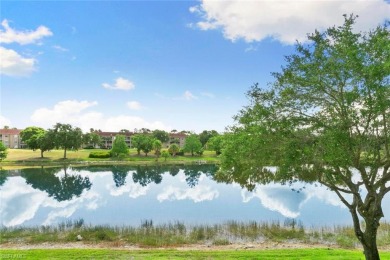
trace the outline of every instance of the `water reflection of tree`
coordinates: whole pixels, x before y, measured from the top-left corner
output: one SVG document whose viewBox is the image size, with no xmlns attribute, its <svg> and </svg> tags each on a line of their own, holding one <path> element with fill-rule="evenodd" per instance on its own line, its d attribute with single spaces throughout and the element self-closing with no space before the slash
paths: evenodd
<svg viewBox="0 0 390 260">
<path fill-rule="evenodd" d="M 111 170 L 113 175 L 113 179 L 115 183 L 116 187 L 120 187 L 126 184 L 126 178 L 130 169 L 129 167 L 123 166 L 113 166 Z"/>
<path fill-rule="evenodd" d="M 180 172 L 180 167 L 175 165 L 173 165 L 168 169 L 170 174 L 170 175 L 174 177 L 175 176 Z"/>
<path fill-rule="evenodd" d="M 49 196 L 59 201 L 71 200 L 74 196 L 79 197 L 84 190 L 89 190 L 93 184 L 90 181 L 89 177 L 83 177 L 79 175 L 74 174 L 70 175 L 67 172 L 67 168 L 43 168 L 35 168 L 25 169 L 21 170 L 22 174 L 20 175 L 26 179 L 26 183 L 31 185 L 34 189 L 38 189 L 47 192 Z M 54 174 L 62 170 L 64 171 L 64 176 L 59 177 Z"/>
<path fill-rule="evenodd" d="M 146 186 L 150 183 L 153 182 L 157 184 L 161 183 L 162 179 L 162 175 L 164 172 L 164 168 L 163 168 L 159 166 L 137 166 L 136 170 L 133 174 L 133 179 L 134 183 L 138 183 L 142 186 Z"/>
<path fill-rule="evenodd" d="M 186 181 L 187 183 L 190 187 L 194 187 L 198 184 L 200 176 L 204 174 L 209 177 L 213 177 L 218 168 L 216 165 L 204 164 L 200 165 L 195 165 L 183 166 L 184 173 L 186 177 Z"/>
<path fill-rule="evenodd" d="M 8 177 L 7 171 L 2 169 L 0 171 L 0 186 L 2 186 L 6 181 Z"/>
</svg>

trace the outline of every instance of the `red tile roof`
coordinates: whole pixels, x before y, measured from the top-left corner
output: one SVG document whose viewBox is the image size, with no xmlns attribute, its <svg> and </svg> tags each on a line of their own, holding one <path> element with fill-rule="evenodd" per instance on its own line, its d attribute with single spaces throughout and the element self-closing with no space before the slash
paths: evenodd
<svg viewBox="0 0 390 260">
<path fill-rule="evenodd" d="M 18 129 L 0 129 L 0 134 L 7 135 L 5 134 L 12 135 L 19 135 L 22 130 Z"/>
</svg>

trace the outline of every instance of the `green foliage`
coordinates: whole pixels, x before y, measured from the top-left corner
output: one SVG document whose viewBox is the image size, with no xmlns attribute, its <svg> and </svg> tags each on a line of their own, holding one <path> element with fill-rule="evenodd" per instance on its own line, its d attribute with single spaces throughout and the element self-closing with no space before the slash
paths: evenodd
<svg viewBox="0 0 390 260">
<path fill-rule="evenodd" d="M 125 136 L 123 135 L 117 135 L 115 138 L 111 151 L 111 155 L 114 157 L 119 157 L 120 154 L 128 155 L 129 149 L 125 141 Z"/>
<path fill-rule="evenodd" d="M 40 136 L 44 135 L 45 131 L 44 129 L 39 127 L 32 126 L 26 128 L 22 131 L 20 133 L 21 140 L 31 149 L 33 150 L 40 149 L 40 146 L 38 141 L 39 137 Z"/>
<path fill-rule="evenodd" d="M 215 151 L 217 155 L 221 154 L 222 150 L 224 146 L 224 136 L 222 135 L 215 135 L 209 139 L 207 143 L 207 147 L 209 150 L 213 150 Z"/>
<path fill-rule="evenodd" d="M 110 158 L 111 156 L 111 152 L 109 151 L 91 151 L 89 155 L 89 158 Z"/>
<path fill-rule="evenodd" d="M 161 143 L 165 143 L 169 141 L 169 134 L 165 131 L 156 129 L 156 130 L 153 131 L 152 134 L 154 138 L 159 140 Z"/>
<path fill-rule="evenodd" d="M 154 139 L 155 140 L 152 136 L 148 135 L 143 135 L 142 141 L 141 144 L 141 149 L 145 154 L 146 157 L 150 151 L 152 151 L 154 143 Z"/>
<path fill-rule="evenodd" d="M 170 153 L 166 150 L 162 151 L 161 155 L 165 160 L 166 162 L 169 157 L 170 157 Z"/>
<path fill-rule="evenodd" d="M 41 151 L 41 156 L 43 159 L 43 153 L 52 149 L 55 147 L 55 136 L 53 130 L 50 130 L 46 131 L 42 128 L 32 126 L 25 129 L 20 133 L 22 140 L 26 143 L 29 148 L 33 150 L 40 149 Z"/>
<path fill-rule="evenodd" d="M 153 148 L 155 152 L 155 154 L 157 157 L 157 159 L 160 155 L 162 147 L 162 144 L 160 140 L 156 139 L 154 139 L 153 142 Z"/>
<path fill-rule="evenodd" d="M 219 135 L 217 131 L 213 130 L 209 131 L 211 130 L 206 130 L 202 131 L 199 135 L 199 139 L 202 145 L 203 148 L 206 145 L 210 138 L 211 138 L 215 136 Z"/>
<path fill-rule="evenodd" d="M 8 153 L 7 149 L 8 149 L 2 142 L 1 140 L 0 142 L 0 161 L 4 160 L 5 159 L 6 159 Z"/>
<path fill-rule="evenodd" d="M 173 143 L 175 144 L 171 144 L 168 149 L 168 151 L 172 156 L 176 156 L 176 155 L 180 150 L 180 148 L 177 144 Z"/>
<path fill-rule="evenodd" d="M 87 133 L 83 135 L 83 143 L 91 147 L 96 148 L 96 146 L 100 146 L 102 142 L 102 138 L 95 132 L 90 132 L 92 133 Z"/>
<path fill-rule="evenodd" d="M 54 127 L 53 129 L 49 129 L 51 139 L 57 148 L 61 148 L 64 149 L 64 159 L 66 159 L 66 151 L 69 149 L 78 150 L 81 146 L 83 142 L 83 134 L 80 128 L 76 127 L 75 128 L 71 125 L 69 124 L 65 124 L 57 123 Z"/>
<path fill-rule="evenodd" d="M 193 157 L 194 155 L 194 154 L 202 149 L 202 145 L 200 141 L 198 136 L 194 134 L 192 134 L 186 138 L 185 143 L 183 148 L 184 152 L 192 153 L 191 154 Z"/>
<path fill-rule="evenodd" d="M 136 148 L 137 150 L 138 155 L 140 155 L 141 149 L 142 151 L 142 146 L 144 135 L 142 134 L 136 134 L 132 136 L 131 141 L 132 147 Z"/>
<path fill-rule="evenodd" d="M 231 133 L 227 136 L 222 156 L 222 170 L 215 178 L 229 182 L 234 181 L 251 189 L 258 183 L 277 181 L 284 183 L 299 180 L 310 182 L 317 181 L 334 191 L 351 212 L 357 237 L 364 247 L 365 256 L 369 259 L 375 259 L 378 254 L 376 243 L 376 230 L 383 215 L 382 206 L 382 199 L 390 190 L 385 184 L 390 182 L 390 76 L 390 35 L 387 23 L 365 34 L 354 33 L 355 16 L 345 17 L 344 26 L 330 28 L 323 33 L 317 31 L 308 37 L 310 44 L 296 44 L 296 54 L 286 57 L 286 64 L 280 73 L 274 73 L 275 81 L 271 86 L 263 89 L 256 84 L 248 93 L 251 105 L 242 109 L 235 118 L 238 125 L 231 127 Z M 360 229 L 359 216 L 365 220 L 365 230 Z M 276 166 L 276 173 L 270 172 L 265 166 Z M 354 201 L 350 201 L 346 194 L 350 194 Z M 367 194 L 357 192 L 364 189 Z"/>
</svg>

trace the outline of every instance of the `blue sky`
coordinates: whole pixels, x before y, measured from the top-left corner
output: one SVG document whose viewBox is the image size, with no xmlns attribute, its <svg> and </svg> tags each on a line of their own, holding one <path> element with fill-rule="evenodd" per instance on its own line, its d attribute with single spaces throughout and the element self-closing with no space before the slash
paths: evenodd
<svg viewBox="0 0 390 260">
<path fill-rule="evenodd" d="M 279 71 L 284 62 L 284 56 L 293 53 L 295 40 L 304 41 L 306 33 L 336 25 L 341 25 L 343 20 L 342 14 L 352 12 L 359 15 L 357 30 L 367 31 L 389 18 L 390 2 L 381 0 L 315 1 L 204 1 L 1 1 L 0 25 L 1 83 L 0 125 L 21 128 L 34 125 L 49 128 L 57 122 L 70 123 L 87 131 L 92 128 L 108 131 L 131 130 L 144 127 L 152 129 L 201 131 L 214 129 L 221 132 L 233 122 L 232 117 L 248 102 L 244 94 L 256 81 L 265 88 L 268 81 L 272 82 L 271 72 Z"/>
</svg>

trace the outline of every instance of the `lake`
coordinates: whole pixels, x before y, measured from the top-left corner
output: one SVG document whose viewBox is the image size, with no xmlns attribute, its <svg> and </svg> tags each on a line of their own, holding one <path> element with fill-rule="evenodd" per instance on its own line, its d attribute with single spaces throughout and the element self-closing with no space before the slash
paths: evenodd
<svg viewBox="0 0 390 260">
<path fill-rule="evenodd" d="M 54 225 L 69 220 L 83 219 L 85 223 L 95 225 L 140 225 L 143 220 L 151 220 L 155 223 L 166 223 L 178 221 L 188 224 L 207 224 L 222 223 L 230 220 L 243 221 L 284 221 L 287 217 L 299 220 L 306 226 L 311 227 L 341 225 L 348 225 L 352 222 L 348 211 L 335 194 L 320 185 L 296 183 L 291 186 L 278 184 L 258 185 L 252 193 L 236 184 L 219 183 L 212 179 L 217 167 L 213 165 L 192 165 L 190 166 L 139 167 L 133 166 L 107 166 L 52 168 L 48 167 L 1 171 L 0 178 L 0 208 L 1 224 L 8 227 L 19 226 Z M 390 199 L 388 195 L 383 202 L 384 220 L 390 221 Z"/>
</svg>

